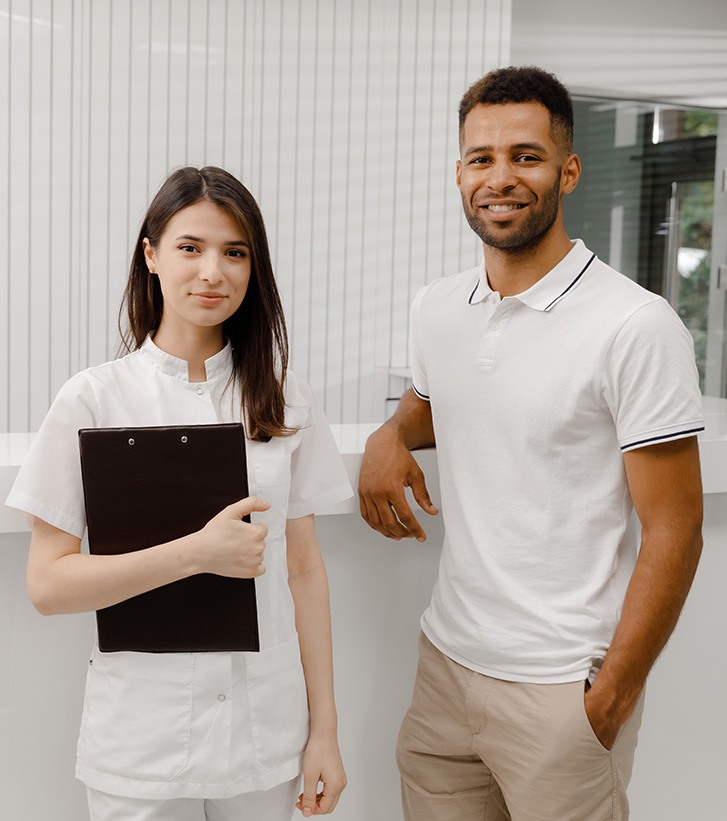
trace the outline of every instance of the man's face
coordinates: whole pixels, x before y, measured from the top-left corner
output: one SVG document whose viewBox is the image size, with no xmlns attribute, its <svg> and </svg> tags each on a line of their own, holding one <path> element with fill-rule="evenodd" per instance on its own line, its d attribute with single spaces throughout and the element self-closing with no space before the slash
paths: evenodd
<svg viewBox="0 0 727 821">
<path fill-rule="evenodd" d="M 486 245 L 505 251 L 519 252 L 537 246 L 548 234 L 561 216 L 561 195 L 574 188 L 578 175 L 567 172 L 580 169 L 577 158 L 568 151 L 552 132 L 549 111 L 537 102 L 492 105 L 477 105 L 466 117 L 460 137 L 461 158 L 457 163 L 457 183 L 460 190 L 465 215 L 470 226 Z"/>
</svg>

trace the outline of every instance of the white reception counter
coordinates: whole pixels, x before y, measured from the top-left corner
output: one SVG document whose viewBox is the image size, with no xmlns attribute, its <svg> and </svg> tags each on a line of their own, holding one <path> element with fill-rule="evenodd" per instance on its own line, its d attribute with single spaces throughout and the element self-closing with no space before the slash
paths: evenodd
<svg viewBox="0 0 727 821">
<path fill-rule="evenodd" d="M 409 701 L 414 674 L 419 616 L 427 603 L 436 572 L 442 536 L 441 517 L 420 516 L 429 537 L 426 543 L 388 541 L 369 529 L 358 516 L 358 503 L 355 498 L 318 517 L 318 532 L 330 575 L 341 743 L 350 783 L 334 815 L 339 821 L 401 821 L 394 749 L 399 723 Z M 652 673 L 630 796 L 633 821 L 683 821 L 686 817 L 715 821 L 724 815 L 727 721 L 720 684 L 727 675 L 727 663 L 721 650 L 727 639 L 727 599 L 724 595 L 727 559 L 727 399 L 706 401 L 707 431 L 700 439 L 705 499 L 704 554 L 694 587 L 674 636 Z M 74 779 L 75 747 L 88 653 L 93 640 L 93 614 L 44 618 L 34 611 L 25 594 L 24 572 L 29 534 L 21 518 L 0 506 L 0 792 L 3 796 L 3 817 L 26 821 L 42 818 L 57 821 L 78 821 L 86 817 L 84 789 Z M 33 435 L 0 434 L 0 502 L 4 500 Z M 377 425 L 340 425 L 333 428 L 354 487 L 365 439 Z M 434 500 L 439 498 L 435 452 L 417 452 Z"/>
</svg>

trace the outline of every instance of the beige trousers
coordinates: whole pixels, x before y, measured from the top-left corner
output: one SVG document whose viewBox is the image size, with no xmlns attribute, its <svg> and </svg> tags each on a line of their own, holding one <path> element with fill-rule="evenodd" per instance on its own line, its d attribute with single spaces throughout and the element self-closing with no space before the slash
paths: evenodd
<svg viewBox="0 0 727 821">
<path fill-rule="evenodd" d="M 643 706 L 643 693 L 632 716 L 622 728 L 612 750 L 605 750 L 593 732 L 584 709 L 584 681 L 550 685 L 510 682 L 484 676 L 458 664 L 439 652 L 423 634 L 420 638 L 420 657 L 412 703 L 402 723 L 397 750 L 397 760 L 401 777 L 404 814 L 406 821 L 625 821 L 629 815 L 626 791 L 631 772 Z"/>
</svg>

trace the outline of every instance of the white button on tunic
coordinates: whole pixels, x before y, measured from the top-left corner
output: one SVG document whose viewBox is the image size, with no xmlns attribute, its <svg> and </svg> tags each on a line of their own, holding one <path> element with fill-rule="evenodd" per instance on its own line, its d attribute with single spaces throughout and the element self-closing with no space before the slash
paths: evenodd
<svg viewBox="0 0 727 821">
<path fill-rule="evenodd" d="M 286 385 L 286 424 L 298 428 L 293 436 L 246 443 L 250 493 L 272 503 L 269 511 L 252 515 L 268 527 L 265 556 L 266 573 L 256 580 L 261 653 L 101 653 L 95 646 L 88 672 L 76 773 L 86 785 L 105 792 L 139 798 L 207 797 L 220 798 L 248 791 L 268 789 L 296 776 L 301 770 L 301 757 L 308 733 L 307 701 L 287 574 L 285 520 L 307 515 L 352 495 L 347 476 L 325 418 L 308 385 L 291 372 Z M 229 346 L 206 362 L 206 383 L 189 385 L 186 363 L 159 350 L 149 338 L 138 352 L 77 374 L 61 389 L 17 477 L 7 504 L 81 538 L 86 528 L 77 439 L 79 428 L 217 423 L 241 420 L 239 392 L 229 384 L 231 357 Z"/>
</svg>

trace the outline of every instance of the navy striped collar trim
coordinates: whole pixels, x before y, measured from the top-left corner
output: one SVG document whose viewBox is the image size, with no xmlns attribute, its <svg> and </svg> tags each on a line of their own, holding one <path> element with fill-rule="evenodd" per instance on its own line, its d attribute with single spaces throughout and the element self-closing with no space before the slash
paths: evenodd
<svg viewBox="0 0 727 821">
<path fill-rule="evenodd" d="M 694 435 L 704 432 L 705 427 L 703 426 L 693 428 L 662 435 L 658 436 L 650 437 L 625 444 L 620 448 L 622 452 L 635 448 L 647 446 Z"/>
<path fill-rule="evenodd" d="M 571 251 L 549 272 L 529 289 L 513 297 L 534 310 L 549 311 L 577 286 L 597 258 L 595 254 L 589 251 L 581 240 L 575 240 Z M 486 277 L 484 259 L 476 282 L 468 297 L 468 304 L 474 304 L 483 301 L 492 292 Z M 580 269 L 574 277 L 572 272 L 577 264 Z"/>
<path fill-rule="evenodd" d="M 595 252 L 594 253 L 579 273 L 571 283 L 554 299 L 544 308 L 541 310 L 548 311 L 562 299 L 566 296 L 566 294 L 574 288 L 586 272 L 596 258 Z"/>
</svg>

